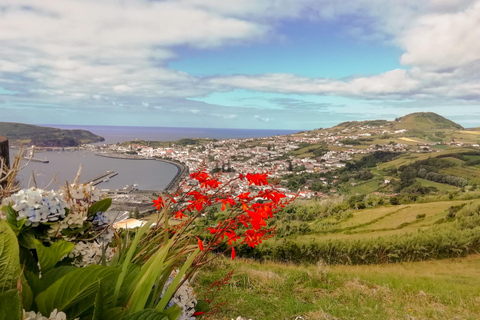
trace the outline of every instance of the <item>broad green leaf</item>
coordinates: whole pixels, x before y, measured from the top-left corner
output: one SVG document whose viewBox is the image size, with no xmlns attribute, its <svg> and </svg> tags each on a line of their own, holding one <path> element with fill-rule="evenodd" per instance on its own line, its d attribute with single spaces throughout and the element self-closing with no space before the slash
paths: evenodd
<svg viewBox="0 0 480 320">
<path fill-rule="evenodd" d="M 38 276 L 39 272 L 39 268 L 38 263 L 34 256 L 33 255 L 32 250 L 26 248 L 22 246 L 19 247 L 20 253 L 20 264 L 25 271 L 30 271 L 36 273 Z"/>
<path fill-rule="evenodd" d="M 24 270 L 24 275 L 27 282 L 32 291 L 34 296 L 36 296 L 42 291 L 41 288 L 41 282 L 39 277 L 38 274 L 35 273 L 28 270 Z"/>
<path fill-rule="evenodd" d="M 2 211 L 4 211 L 6 215 L 6 219 L 9 224 L 15 226 L 13 227 L 17 227 L 17 212 L 13 209 L 11 205 L 7 205 L 9 206 L 4 206 L 2 207 Z"/>
<path fill-rule="evenodd" d="M 33 292 L 26 279 L 24 275 L 24 274 L 21 275 L 21 279 L 22 293 L 21 291 L 22 297 L 22 301 L 23 309 L 28 310 L 32 310 L 31 308 L 33 301 Z"/>
<path fill-rule="evenodd" d="M 118 276 L 119 270 L 114 268 L 95 265 L 77 269 L 70 272 L 58 280 L 52 285 L 38 295 L 35 300 L 38 310 L 43 314 L 48 314 L 56 308 L 65 312 L 69 318 L 74 318 L 78 312 L 82 312 L 93 305 L 96 292 L 98 291 L 99 281 L 105 281 L 105 285 L 111 285 L 111 282 Z M 68 312 L 71 307 L 75 307 L 75 311 Z"/>
<path fill-rule="evenodd" d="M 168 316 L 165 313 L 156 311 L 152 309 L 146 309 L 134 313 L 123 318 L 122 320 L 169 320 Z"/>
<path fill-rule="evenodd" d="M 34 244 L 35 236 L 31 233 L 30 232 L 23 230 L 25 231 L 21 231 L 18 235 L 18 241 L 21 246 L 26 248 L 29 249 L 35 249 L 35 242 Z"/>
<path fill-rule="evenodd" d="M 39 285 L 37 289 L 39 291 L 35 291 L 36 295 L 44 291 L 58 280 L 70 272 L 71 272 L 78 269 L 78 267 L 70 266 L 61 266 L 50 270 L 44 274 L 42 274 L 42 276 L 39 280 Z"/>
<path fill-rule="evenodd" d="M 169 320 L 177 320 L 180 316 L 182 313 L 182 309 L 176 304 L 174 304 L 174 305 L 165 310 L 164 313 L 167 314 Z"/>
<path fill-rule="evenodd" d="M 10 289 L 16 288 L 16 284 L 18 280 L 20 272 L 19 248 L 16 236 L 8 224 L 5 220 L 0 220 L 0 293 Z"/>
<path fill-rule="evenodd" d="M 57 242 L 53 244 L 49 247 L 45 247 L 39 240 L 35 240 L 35 244 L 42 274 L 45 274 L 46 272 L 54 267 L 56 263 L 60 261 L 65 256 L 74 248 L 74 244 L 70 242 L 62 241 Z"/>
<path fill-rule="evenodd" d="M 105 212 L 108 210 L 112 203 L 112 199 L 110 198 L 105 198 L 107 199 L 103 199 L 92 204 L 88 209 L 88 216 L 91 216 L 97 213 L 98 212 Z"/>
<path fill-rule="evenodd" d="M 0 320 L 23 320 L 21 301 L 20 296 L 18 290 L 14 289 L 0 294 Z"/>
<path fill-rule="evenodd" d="M 105 310 L 103 316 L 105 317 L 101 319 L 103 320 L 117 320 L 122 319 L 125 309 L 122 307 L 114 307 L 116 308 L 112 308 Z"/>
</svg>

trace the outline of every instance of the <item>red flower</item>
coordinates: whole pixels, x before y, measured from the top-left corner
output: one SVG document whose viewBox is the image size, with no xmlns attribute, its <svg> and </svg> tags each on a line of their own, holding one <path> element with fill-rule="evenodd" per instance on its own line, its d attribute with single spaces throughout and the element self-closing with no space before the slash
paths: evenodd
<svg viewBox="0 0 480 320">
<path fill-rule="evenodd" d="M 193 315 L 193 316 L 197 316 L 202 315 L 206 313 L 206 311 L 196 311 L 198 312 L 194 312 Z"/>
<path fill-rule="evenodd" d="M 182 219 L 183 217 L 187 217 L 187 215 L 186 215 L 180 210 L 175 213 L 175 218 L 178 219 Z"/>
<path fill-rule="evenodd" d="M 204 249 L 202 240 L 200 238 L 196 237 L 198 241 L 198 245 L 201 251 L 205 250 Z"/>
<path fill-rule="evenodd" d="M 231 205 L 229 206 L 233 206 L 237 203 L 234 200 L 229 197 L 225 198 L 227 199 L 220 199 L 220 202 L 224 203 L 222 205 L 221 211 L 222 210 L 223 212 L 226 208 L 226 205 L 229 204 Z"/>
<path fill-rule="evenodd" d="M 235 249 L 236 248 L 232 247 L 232 253 L 231 254 L 232 260 L 235 259 Z"/>
<path fill-rule="evenodd" d="M 249 185 L 255 184 L 256 185 L 267 185 L 269 184 L 267 179 L 268 175 L 267 173 L 263 174 L 258 173 L 254 174 L 247 173 L 246 178 L 249 182 Z"/>
<path fill-rule="evenodd" d="M 159 210 L 164 207 L 164 203 L 162 198 L 160 195 L 159 198 L 157 200 L 153 200 L 153 206 L 156 207 L 157 210 Z"/>
</svg>

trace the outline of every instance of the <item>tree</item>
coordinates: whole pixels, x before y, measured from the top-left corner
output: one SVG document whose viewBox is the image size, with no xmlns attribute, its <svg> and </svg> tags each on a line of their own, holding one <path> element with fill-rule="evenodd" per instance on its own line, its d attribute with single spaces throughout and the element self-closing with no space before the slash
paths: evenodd
<svg viewBox="0 0 480 320">
<path fill-rule="evenodd" d="M 135 219 L 139 219 L 140 217 L 140 212 L 137 206 L 134 210 L 134 217 Z"/>
</svg>

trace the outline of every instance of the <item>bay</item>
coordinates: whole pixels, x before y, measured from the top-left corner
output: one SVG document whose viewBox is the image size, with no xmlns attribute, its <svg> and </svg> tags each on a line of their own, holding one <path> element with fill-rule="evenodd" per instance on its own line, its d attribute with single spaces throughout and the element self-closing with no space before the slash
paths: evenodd
<svg viewBox="0 0 480 320">
<path fill-rule="evenodd" d="M 34 186 L 31 177 L 33 172 L 38 187 L 52 189 L 57 189 L 59 184 L 64 186 L 66 181 L 73 182 L 78 170 L 80 164 L 82 164 L 82 174 L 79 182 L 83 182 L 96 177 L 104 173 L 108 170 L 113 170 L 119 174 L 104 182 L 102 182 L 96 187 L 108 189 L 117 188 L 122 188 L 127 185 L 138 184 L 138 190 L 164 190 L 169 183 L 173 180 L 179 170 L 178 167 L 172 164 L 156 160 L 138 160 L 109 158 L 96 155 L 88 151 L 80 150 L 75 151 L 61 151 L 35 152 L 35 158 L 43 159 L 47 159 L 50 163 L 30 162 L 20 172 L 18 176 L 22 187 Z M 57 182 L 52 182 L 54 176 Z M 11 151 L 16 154 L 16 149 Z M 27 161 L 22 161 L 24 165 Z"/>
</svg>

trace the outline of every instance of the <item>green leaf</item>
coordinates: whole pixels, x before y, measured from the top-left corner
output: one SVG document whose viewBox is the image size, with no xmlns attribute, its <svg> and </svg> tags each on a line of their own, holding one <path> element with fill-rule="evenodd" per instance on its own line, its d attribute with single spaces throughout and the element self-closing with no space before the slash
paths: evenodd
<svg viewBox="0 0 480 320">
<path fill-rule="evenodd" d="M 105 310 L 103 316 L 105 317 L 101 319 L 103 320 L 115 320 L 122 319 L 125 309 L 122 307 L 114 307 L 116 308 L 112 308 Z"/>
<path fill-rule="evenodd" d="M 156 280 L 160 279 L 163 273 L 167 272 L 170 275 L 171 270 L 165 268 L 164 263 L 173 241 L 170 239 L 165 245 L 152 255 L 148 261 L 148 262 L 143 265 L 139 274 L 138 279 L 132 294 L 129 299 L 129 306 L 128 312 L 134 312 L 139 311 L 145 308 L 149 297 Z M 158 311 L 164 311 L 162 310 L 157 310 Z"/>
<path fill-rule="evenodd" d="M 35 237 L 32 233 L 24 231 L 23 231 L 19 233 L 18 237 L 18 241 L 21 246 L 26 248 L 29 249 L 35 249 L 35 242 L 34 244 Z"/>
<path fill-rule="evenodd" d="M 26 279 L 24 275 L 22 274 L 21 278 L 22 292 L 22 301 L 23 309 L 28 310 L 32 310 L 31 308 L 33 301 L 33 292 Z"/>
<path fill-rule="evenodd" d="M 90 216 L 94 215 L 98 212 L 105 212 L 108 210 L 112 203 L 112 199 L 111 198 L 107 198 L 96 202 L 91 205 L 88 210 L 88 216 Z"/>
<path fill-rule="evenodd" d="M 35 240 L 35 245 L 40 265 L 41 270 L 43 274 L 54 267 L 56 263 L 62 259 L 66 255 L 74 248 L 74 244 L 69 242 L 64 241 L 60 241 L 53 244 L 49 247 L 45 247 L 39 240 Z"/>
<path fill-rule="evenodd" d="M 116 282 L 113 297 L 113 305 L 116 306 L 119 294 L 124 280 L 127 275 L 128 269 L 134 253 L 141 238 L 152 224 L 154 220 L 151 220 L 144 225 L 138 229 L 133 241 L 130 245 L 130 247 L 127 252 L 126 256 L 122 264 L 121 272 Z"/>
<path fill-rule="evenodd" d="M 168 317 L 165 313 L 156 311 L 152 309 L 146 309 L 134 313 L 123 318 L 122 320 L 170 320 Z"/>
<path fill-rule="evenodd" d="M 19 320 L 23 319 L 21 303 L 20 296 L 17 289 L 7 291 L 0 295 L 0 320 Z"/>
<path fill-rule="evenodd" d="M 100 281 L 98 291 L 95 300 L 94 307 L 94 311 L 93 315 L 92 320 L 100 320 L 104 319 L 104 312 L 105 302 L 104 293 L 105 295 L 102 285 Z"/>
<path fill-rule="evenodd" d="M 165 310 L 164 313 L 167 314 L 169 320 L 177 320 L 180 316 L 182 313 L 182 309 L 176 304 L 174 304 L 174 305 Z"/>
<path fill-rule="evenodd" d="M 34 291 L 37 295 L 42 292 L 55 283 L 55 282 L 63 277 L 70 272 L 71 272 L 78 269 L 78 267 L 70 266 L 60 266 L 62 267 L 57 267 L 53 269 L 52 269 L 44 274 L 42 274 L 42 276 L 39 280 L 37 291 Z"/>
<path fill-rule="evenodd" d="M 16 284 L 20 275 L 20 271 L 19 248 L 16 236 L 8 224 L 5 220 L 0 220 L 0 293 L 10 289 L 16 288 Z"/>
<path fill-rule="evenodd" d="M 92 265 L 87 267 L 77 269 L 68 273 L 38 295 L 35 300 L 39 311 L 43 314 L 49 314 L 56 308 L 63 311 L 67 314 L 67 318 L 73 318 L 88 308 L 93 306 L 96 293 L 98 291 L 99 281 L 105 281 L 105 286 L 109 286 L 114 279 L 118 276 L 119 270 L 114 268 L 96 265 Z"/>
</svg>

